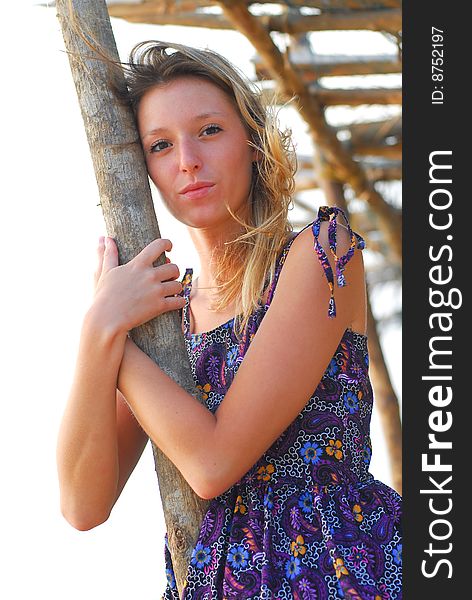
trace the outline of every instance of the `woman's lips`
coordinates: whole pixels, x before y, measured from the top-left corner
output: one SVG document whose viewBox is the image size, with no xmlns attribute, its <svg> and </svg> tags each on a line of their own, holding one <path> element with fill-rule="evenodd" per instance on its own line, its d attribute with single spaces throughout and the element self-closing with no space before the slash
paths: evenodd
<svg viewBox="0 0 472 600">
<path fill-rule="evenodd" d="M 189 199 L 197 199 L 205 197 L 210 191 L 214 186 L 214 184 L 208 184 L 210 185 L 205 185 L 192 190 L 189 190 L 181 195 L 186 198 Z"/>
</svg>

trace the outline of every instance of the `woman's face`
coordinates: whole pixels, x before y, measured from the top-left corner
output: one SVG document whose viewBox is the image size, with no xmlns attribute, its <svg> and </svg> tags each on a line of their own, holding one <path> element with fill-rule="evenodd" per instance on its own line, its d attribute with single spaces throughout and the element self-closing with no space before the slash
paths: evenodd
<svg viewBox="0 0 472 600">
<path fill-rule="evenodd" d="M 225 202 L 239 216 L 244 216 L 248 203 L 252 172 L 252 162 L 255 158 L 255 150 L 248 145 L 248 134 L 233 103 L 221 89 L 205 79 L 189 76 L 177 79 L 168 84 L 148 90 L 140 101 L 137 116 L 139 132 L 143 144 L 148 172 L 170 211 L 178 220 L 191 227 L 200 228 L 225 227 L 234 228 L 234 221 L 225 206 Z"/>
</svg>

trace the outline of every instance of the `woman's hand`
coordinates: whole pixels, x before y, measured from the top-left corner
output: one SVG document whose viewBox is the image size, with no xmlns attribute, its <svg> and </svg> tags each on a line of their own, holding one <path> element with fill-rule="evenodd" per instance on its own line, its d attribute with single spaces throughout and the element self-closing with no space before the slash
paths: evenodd
<svg viewBox="0 0 472 600">
<path fill-rule="evenodd" d="M 101 237 L 98 248 L 98 263 L 95 275 L 95 295 L 91 310 L 98 314 L 101 320 L 117 332 L 124 333 L 140 325 L 165 312 L 180 309 L 185 305 L 185 298 L 175 295 L 181 293 L 183 287 L 179 281 L 174 281 L 180 276 L 178 266 L 169 262 L 156 267 L 152 265 L 162 253 L 171 250 L 172 244 L 168 239 L 156 239 L 148 245 L 135 257 L 124 265 L 118 266 L 118 252 L 114 239 Z"/>
</svg>

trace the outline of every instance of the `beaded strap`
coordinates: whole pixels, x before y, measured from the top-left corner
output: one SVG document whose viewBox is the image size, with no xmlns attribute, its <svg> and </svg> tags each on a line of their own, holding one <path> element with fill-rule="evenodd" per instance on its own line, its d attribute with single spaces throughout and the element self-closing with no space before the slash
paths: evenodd
<svg viewBox="0 0 472 600">
<path fill-rule="evenodd" d="M 187 338 L 190 334 L 190 323 L 189 306 L 189 302 L 193 272 L 193 268 L 187 268 L 181 282 L 183 287 L 182 296 L 186 299 L 186 303 L 183 309 L 183 314 L 184 334 Z"/>
<path fill-rule="evenodd" d="M 330 250 L 334 259 L 337 283 L 338 287 L 344 287 L 346 283 L 344 275 L 344 269 L 346 265 L 352 257 L 356 248 L 361 250 L 365 248 L 365 243 L 362 237 L 352 230 L 343 210 L 337 207 L 321 206 L 319 210 L 317 219 L 313 222 L 312 227 L 315 242 L 314 247 L 320 261 L 329 285 L 330 291 L 330 296 L 328 312 L 328 316 L 332 318 L 336 316 L 336 308 L 334 296 L 334 281 L 333 272 L 327 256 L 319 240 L 319 235 L 321 222 L 328 221 L 328 238 Z M 343 256 L 339 257 L 336 252 L 337 246 L 336 242 L 337 218 L 340 214 L 343 217 L 349 233 L 351 241 L 349 249 Z"/>
</svg>

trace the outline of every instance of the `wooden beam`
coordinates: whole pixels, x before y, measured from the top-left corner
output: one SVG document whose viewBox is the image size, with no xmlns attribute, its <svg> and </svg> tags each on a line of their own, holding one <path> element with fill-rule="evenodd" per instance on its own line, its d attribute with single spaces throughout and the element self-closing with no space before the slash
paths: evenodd
<svg viewBox="0 0 472 600">
<path fill-rule="evenodd" d="M 359 88 L 352 89 L 336 88 L 331 89 L 319 86 L 311 85 L 307 87 L 307 92 L 321 107 L 330 106 L 356 106 L 377 104 L 380 105 L 401 105 L 402 99 L 402 92 L 401 88 Z M 275 90 L 267 87 L 262 89 L 261 94 L 264 101 L 269 101 L 273 98 Z M 293 95 L 286 94 L 280 94 L 280 100 L 286 101 L 290 100 Z"/>
<path fill-rule="evenodd" d="M 401 160 L 402 156 L 402 142 L 390 145 L 384 144 L 354 144 L 348 143 L 346 144 L 354 156 L 379 156 L 395 160 Z"/>
<path fill-rule="evenodd" d="M 359 11 L 354 14 L 346 13 L 295 16 L 288 19 L 281 15 L 263 15 L 255 17 L 265 29 L 289 34 L 316 31 L 339 30 L 356 30 L 397 31 L 401 24 L 401 11 L 396 8 L 376 11 Z M 124 19 L 130 22 L 166 25 L 167 24 L 182 26 L 203 27 L 213 29 L 233 29 L 231 22 L 225 16 L 210 13 L 174 12 L 162 12 L 162 6 L 151 2 L 146 2 L 142 4 L 124 3 L 109 5 L 109 12 L 110 16 Z"/>
<path fill-rule="evenodd" d="M 397 173 L 401 172 L 402 165 L 401 160 L 391 160 L 383 158 L 373 159 L 363 159 L 361 158 L 357 161 L 361 168 L 366 171 L 370 169 L 374 171 L 376 170 L 379 172 L 383 171 L 388 172 Z M 313 169 L 313 157 L 302 154 L 298 154 L 297 157 L 298 172 L 309 171 Z"/>
<path fill-rule="evenodd" d="M 323 106 L 337 106 L 342 105 L 351 106 L 370 105 L 374 104 L 385 105 L 394 104 L 401 105 L 402 101 L 402 88 L 360 88 L 351 89 L 337 88 L 326 88 L 316 85 L 312 85 L 308 87 L 310 91 Z"/>
<path fill-rule="evenodd" d="M 329 57 L 315 56 L 311 63 L 299 63 L 295 61 L 291 61 L 294 67 L 306 83 L 310 82 L 322 77 L 385 74 L 402 73 L 402 65 L 396 56 L 387 55 L 383 56 L 371 56 L 347 57 L 334 55 Z M 256 60 L 254 61 L 256 73 L 259 79 L 265 80 L 271 79 L 271 75 L 263 63 Z"/>
<path fill-rule="evenodd" d="M 249 6 L 252 4 L 278 4 L 285 8 L 288 5 L 294 8 L 308 8 L 317 9 L 324 12 L 337 12 L 341 10 L 349 11 L 368 10 L 392 8 L 401 8 L 402 4 L 401 0 L 309 0 L 291 0 L 288 2 L 285 0 L 241 0 L 241 4 L 245 4 Z M 206 3 L 206 0 L 197 0 L 203 3 Z M 178 2 L 188 0 L 175 0 Z M 211 2 L 214 4 L 217 2 Z"/>
<path fill-rule="evenodd" d="M 361 143 L 383 140 L 388 137 L 395 137 L 398 141 L 402 136 L 402 116 L 399 114 L 389 118 L 370 121 L 366 121 L 337 126 L 334 129 L 338 132 L 349 132 L 350 140 L 353 143 Z"/>
<path fill-rule="evenodd" d="M 107 10 L 104 0 L 58 0 L 56 5 L 73 78 L 76 88 L 97 181 L 101 205 L 108 235 L 116 239 L 121 264 L 128 262 L 150 242 L 161 236 L 156 218 L 143 154 L 132 111 L 116 98 L 109 84 L 110 80 L 122 90 L 126 87 L 121 69 L 114 68 L 95 51 L 97 47 L 113 61 L 120 63 Z M 152 443 L 169 543 L 178 589 L 182 590 L 191 556 L 208 503 L 197 497 L 174 464 Z M 171 377 L 189 393 L 195 393 L 195 388 L 181 327 L 181 321 L 178 311 L 171 311 L 129 332 L 134 342 Z M 158 264 L 165 263 L 165 257 L 161 255 Z"/>
<path fill-rule="evenodd" d="M 276 31 L 289 34 L 303 33 L 317 31 L 364 30 L 397 32 L 402 26 L 402 11 L 398 9 L 383 9 L 368 11 L 352 11 L 329 13 L 322 12 L 318 15 L 310 15 L 300 14 L 287 17 L 283 15 L 270 15 L 257 17 L 263 26 L 270 31 Z"/>
<path fill-rule="evenodd" d="M 338 138 L 342 139 L 339 135 L 340 132 L 349 133 L 349 138 L 342 142 L 355 155 L 376 155 L 395 160 L 401 160 L 402 156 L 402 119 L 400 114 L 396 116 L 388 119 L 359 123 L 355 123 L 348 126 L 338 127 L 335 128 L 338 133 Z"/>
<path fill-rule="evenodd" d="M 393 166 L 391 167 L 364 167 L 365 172 L 367 177 L 371 182 L 388 181 L 396 181 L 402 179 L 402 166 Z"/>
<path fill-rule="evenodd" d="M 396 181 L 402 179 L 402 168 L 399 166 L 394 166 L 390 167 L 364 167 L 367 179 L 372 183 L 376 183 L 380 181 Z M 302 171 L 298 172 L 295 179 L 295 191 L 298 192 L 319 188 L 319 183 L 315 172 L 306 170 L 306 172 Z"/>
<path fill-rule="evenodd" d="M 230 30 L 234 29 L 230 22 L 225 18 L 219 15 L 199 13 L 175 13 L 171 12 L 161 13 L 157 7 L 152 3 L 146 3 L 142 4 L 118 4 L 109 6 L 109 13 L 111 17 L 120 18 L 124 19 L 129 22 L 136 23 L 183 26 L 226 30 Z"/>
<path fill-rule="evenodd" d="M 305 8 L 309 8 L 327 13 L 340 10 L 351 11 L 360 10 L 399 9 L 403 6 L 401 0 L 330 0 L 328 6 L 324 0 L 290 0 L 290 5 L 294 7 Z M 218 5 L 217 0 L 141 0 L 141 2 L 130 3 L 125 3 L 120 0 L 105 0 L 109 9 L 118 5 L 138 6 L 142 4 L 148 4 L 154 6 L 156 11 L 163 12 L 190 12 L 209 7 L 213 7 Z M 265 4 L 286 6 L 285 0 L 240 0 L 240 2 L 248 6 L 254 4 L 263 5 Z M 39 6 L 54 7 L 57 3 L 53 0 L 42 3 L 38 3 Z"/>
<path fill-rule="evenodd" d="M 288 4 L 292 7 L 299 8 L 306 7 L 317 8 L 326 12 L 344 10 L 365 10 L 381 8 L 401 8 L 402 4 L 402 0 L 314 0 L 290 0 L 290 3 L 283 0 L 276 2 L 273 0 L 250 0 L 247 4 L 255 3 L 260 4 L 271 3 L 277 3 L 285 6 Z"/>
<path fill-rule="evenodd" d="M 311 8 L 328 13 L 332 11 L 337 11 L 342 10 L 347 11 L 389 9 L 400 9 L 402 5 L 401 0 L 330 0 L 328 5 L 324 0 L 290 0 L 290 6 L 301 8 Z M 147 4 L 153 5 L 162 12 L 170 12 L 195 11 L 195 10 L 219 5 L 216 0 L 143 0 L 139 3 L 124 3 L 120 1 L 112 0 L 107 0 L 108 7 L 115 6 L 119 4 L 126 4 L 130 5 Z M 287 6 L 285 0 L 249 0 L 240 0 L 241 4 L 248 6 L 255 4 L 262 5 L 266 4 Z M 50 5 L 55 3 L 50 1 Z"/>
</svg>

